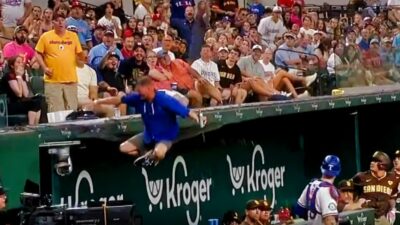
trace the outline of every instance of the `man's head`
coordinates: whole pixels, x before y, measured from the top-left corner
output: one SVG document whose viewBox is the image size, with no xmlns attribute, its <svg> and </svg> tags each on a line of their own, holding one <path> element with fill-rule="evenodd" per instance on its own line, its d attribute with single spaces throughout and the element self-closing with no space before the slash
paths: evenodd
<svg viewBox="0 0 400 225">
<path fill-rule="evenodd" d="M 185 17 L 188 21 L 192 21 L 194 18 L 194 10 L 193 6 L 187 6 L 185 10 Z"/>
<path fill-rule="evenodd" d="M 370 165 L 370 169 L 372 172 L 387 171 L 390 169 L 391 165 L 391 161 L 388 155 L 385 153 L 381 151 L 377 151 L 373 154 Z"/>
<path fill-rule="evenodd" d="M 163 51 L 159 51 L 157 54 L 158 61 L 161 65 L 165 67 L 165 66 L 169 66 L 171 63 L 171 59 L 168 53 L 168 52 Z"/>
<path fill-rule="evenodd" d="M 338 157 L 334 155 L 327 155 L 323 160 L 320 167 L 322 175 L 327 178 L 334 178 L 338 176 L 340 174 L 341 170 L 341 163 L 339 157 Z"/>
<path fill-rule="evenodd" d="M 133 49 L 134 51 L 135 56 L 134 56 L 136 60 L 136 61 L 140 62 L 145 60 L 146 54 L 146 50 L 143 44 L 139 42 L 140 43 L 136 43 Z"/>
<path fill-rule="evenodd" d="M 270 48 L 266 48 L 262 56 L 263 61 L 266 62 L 270 62 L 272 60 L 273 56 L 273 50 Z"/>
<path fill-rule="evenodd" d="M 22 25 L 21 26 L 17 26 L 14 31 L 14 38 L 16 42 L 20 45 L 26 43 L 27 38 L 28 34 L 28 31 L 26 27 Z"/>
<path fill-rule="evenodd" d="M 109 29 L 107 29 L 104 33 L 103 37 L 103 41 L 104 45 L 107 45 L 105 46 L 110 47 L 114 45 L 114 39 L 115 35 L 113 30 Z"/>
<path fill-rule="evenodd" d="M 32 13 L 33 19 L 40 19 L 41 13 L 42 15 L 42 10 L 40 6 L 33 6 Z"/>
<path fill-rule="evenodd" d="M 374 40 L 373 38 L 370 42 L 370 49 L 376 52 L 380 50 L 380 44 L 379 40 L 374 38 Z"/>
<path fill-rule="evenodd" d="M 368 40 L 370 38 L 370 34 L 369 30 L 364 28 L 364 29 L 361 30 L 361 35 L 363 39 Z"/>
<path fill-rule="evenodd" d="M 212 49 L 213 48 L 209 45 L 206 44 L 202 46 L 200 54 L 201 58 L 203 61 L 207 61 L 211 60 L 213 55 Z"/>
<path fill-rule="evenodd" d="M 228 55 L 228 60 L 232 62 L 236 62 L 235 63 L 239 60 L 240 54 L 240 50 L 238 48 L 234 48 L 232 49 L 231 49 Z"/>
<path fill-rule="evenodd" d="M 167 51 L 171 50 L 172 46 L 173 48 L 173 43 L 174 39 L 172 35 L 170 34 L 165 34 L 162 41 L 162 46 L 164 50 L 169 50 Z"/>
<path fill-rule="evenodd" d="M 73 1 L 71 7 L 71 11 L 70 15 L 75 19 L 82 19 L 83 17 L 84 12 L 81 4 L 79 1 Z"/>
<path fill-rule="evenodd" d="M 97 40 L 103 40 L 104 35 L 105 31 L 105 27 L 100 25 L 97 25 L 94 30 L 94 35 Z"/>
<path fill-rule="evenodd" d="M 259 209 L 260 203 L 258 200 L 251 200 L 247 202 L 246 207 L 245 213 L 246 215 L 246 219 L 251 221 L 252 222 L 256 222 L 260 217 L 260 213 Z"/>
<path fill-rule="evenodd" d="M 275 21 L 279 19 L 281 14 L 282 14 L 282 8 L 278 6 L 275 6 L 272 10 L 272 17 Z"/>
<path fill-rule="evenodd" d="M 228 57 L 229 52 L 228 48 L 224 47 L 220 47 L 218 50 L 218 59 L 221 60 L 226 60 Z"/>
<path fill-rule="evenodd" d="M 114 4 L 110 3 L 106 3 L 106 6 L 105 11 L 106 15 L 112 16 L 115 8 Z"/>
<path fill-rule="evenodd" d="M 234 211 L 227 211 L 224 215 L 222 221 L 222 225 L 239 225 L 240 223 L 240 221 L 238 213 Z"/>
<path fill-rule="evenodd" d="M 65 15 L 61 13 L 58 13 L 54 15 L 53 20 L 53 26 L 55 31 L 57 32 L 61 32 L 66 30 Z"/>
<path fill-rule="evenodd" d="M 259 201 L 260 203 L 259 209 L 260 211 L 260 217 L 259 219 L 262 224 L 265 224 L 270 221 L 270 218 L 272 209 L 268 201 L 266 200 L 261 200 Z"/>
<path fill-rule="evenodd" d="M 339 192 L 339 200 L 344 203 L 347 204 L 353 202 L 354 198 L 354 185 L 352 180 L 343 180 L 338 183 Z"/>
<path fill-rule="evenodd" d="M 133 50 L 134 44 L 134 37 L 131 36 L 129 37 L 124 38 L 124 42 L 123 43 L 124 48 L 130 51 Z"/>
<path fill-rule="evenodd" d="M 77 58 L 78 63 L 86 64 L 90 62 L 87 61 L 89 61 L 88 54 L 89 50 L 86 46 L 82 46 L 82 52 L 80 56 L 78 57 Z"/>
<path fill-rule="evenodd" d="M 5 190 L 1 185 L 0 183 L 0 211 L 4 210 L 6 208 L 7 198 Z"/>
<path fill-rule="evenodd" d="M 286 33 L 285 32 L 284 38 L 285 36 L 285 42 L 287 46 L 291 48 L 295 46 L 296 40 L 296 35 L 290 32 Z"/>
<path fill-rule="evenodd" d="M 395 170 L 400 172 L 400 150 L 396 150 L 395 154 L 394 155 L 393 163 L 394 167 Z"/>
<path fill-rule="evenodd" d="M 146 49 L 149 50 L 153 49 L 153 41 L 154 41 L 152 36 L 148 34 L 146 36 L 145 34 L 142 38 L 142 42 Z"/>
<path fill-rule="evenodd" d="M 154 98 L 156 91 L 153 82 L 151 78 L 147 76 L 142 76 L 137 82 L 137 83 L 136 87 L 138 92 L 143 98 L 147 100 L 151 100 Z"/>
<path fill-rule="evenodd" d="M 383 47 L 386 49 L 392 49 L 392 44 L 393 40 L 391 38 L 385 37 L 385 39 L 384 37 L 382 41 L 383 43 Z"/>
<path fill-rule="evenodd" d="M 113 52 L 109 54 L 106 62 L 106 67 L 111 70 L 116 70 L 118 68 L 120 60 L 120 57 L 114 52 Z"/>
<path fill-rule="evenodd" d="M 262 48 L 260 45 L 254 45 L 252 48 L 252 56 L 254 61 L 257 61 L 261 59 L 263 49 Z"/>
</svg>

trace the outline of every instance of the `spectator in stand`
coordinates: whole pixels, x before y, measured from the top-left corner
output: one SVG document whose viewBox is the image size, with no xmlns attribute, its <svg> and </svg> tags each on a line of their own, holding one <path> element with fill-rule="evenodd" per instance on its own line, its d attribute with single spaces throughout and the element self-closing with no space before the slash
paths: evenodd
<svg viewBox="0 0 400 225">
<path fill-rule="evenodd" d="M 228 16 L 231 22 L 232 21 L 233 21 L 237 11 L 239 7 L 238 0 L 214 0 L 214 1 L 211 7 L 212 12 L 216 14 L 216 18 L 217 20 L 221 20 L 226 16 Z"/>
<path fill-rule="evenodd" d="M 285 33 L 284 37 L 285 39 L 285 43 L 278 48 L 275 55 L 275 64 L 277 67 L 288 71 L 290 68 L 299 69 L 297 68 L 302 68 L 302 61 L 300 57 L 300 54 L 296 52 L 292 52 L 295 50 L 295 44 L 296 38 L 297 38 L 295 34 L 288 32 L 289 33 Z"/>
<path fill-rule="evenodd" d="M 97 76 L 95 71 L 86 64 L 88 57 L 88 49 L 83 47 L 83 57 L 77 60 L 77 65 L 78 87 L 77 93 L 78 97 L 78 106 L 80 109 L 93 111 L 99 116 L 103 117 L 104 116 L 110 117 L 114 115 L 113 108 L 108 106 L 95 105 L 93 101 L 98 99 L 98 93 Z"/>
<path fill-rule="evenodd" d="M 363 204 L 367 201 L 366 200 L 362 198 L 360 200 L 359 195 L 361 190 L 358 184 L 353 184 L 355 183 L 351 180 L 343 180 L 339 182 L 338 187 L 339 191 L 338 212 L 347 211 L 359 210 L 363 208 Z"/>
<path fill-rule="evenodd" d="M 27 28 L 28 28 L 35 23 L 41 19 L 42 14 L 42 10 L 40 6 L 33 6 L 32 11 L 25 21 L 24 21 L 23 25 Z"/>
<path fill-rule="evenodd" d="M 107 29 L 109 29 L 113 30 L 115 39 L 119 39 L 121 37 L 122 33 L 122 26 L 121 21 L 119 17 L 113 15 L 115 8 L 114 10 L 114 5 L 111 3 L 106 3 L 105 14 L 98 22 L 98 25 L 101 25 L 107 27 Z"/>
<path fill-rule="evenodd" d="M 275 36 L 279 34 L 282 35 L 286 30 L 286 29 L 283 24 L 283 22 L 280 16 L 282 9 L 277 6 L 273 8 L 273 11 L 272 16 L 265 18 L 261 19 L 261 20 L 258 26 L 258 31 L 262 36 L 262 38 L 267 44 L 274 43 L 275 37 Z"/>
<path fill-rule="evenodd" d="M 1 80 L 1 89 L 5 90 L 8 100 L 7 106 L 9 115 L 20 114 L 28 114 L 28 125 L 37 125 L 39 122 L 41 110 L 42 97 L 29 97 L 30 92 L 28 87 L 26 74 L 25 73 L 25 67 L 24 58 L 21 56 L 13 56 L 7 60 L 9 67 L 9 72 L 4 75 Z"/>
<path fill-rule="evenodd" d="M 260 205 L 260 202 L 257 200 L 249 200 L 246 205 L 245 216 L 244 221 L 240 224 L 243 225 L 256 225 L 259 223 L 260 213 L 259 209 Z"/>
<path fill-rule="evenodd" d="M 315 31 L 312 26 L 312 18 L 309 16 L 307 15 L 303 17 L 303 24 L 302 22 L 303 26 L 300 29 L 300 34 L 313 36 L 315 32 Z"/>
<path fill-rule="evenodd" d="M 93 46 L 96 46 L 102 43 L 103 41 L 104 34 L 106 29 L 105 27 L 100 25 L 96 25 L 96 27 L 94 29 L 92 36 L 92 42 Z"/>
<path fill-rule="evenodd" d="M 234 25 L 235 27 L 240 28 L 242 27 L 244 22 L 247 21 L 247 17 L 249 13 L 248 9 L 244 8 L 240 8 L 235 18 Z"/>
<path fill-rule="evenodd" d="M 17 26 L 15 29 L 14 34 L 13 41 L 6 44 L 3 49 L 3 54 L 6 59 L 8 59 L 17 56 L 21 56 L 26 64 L 30 64 L 31 65 L 36 61 L 34 49 L 27 43 L 27 31 L 26 27 L 22 26 Z"/>
<path fill-rule="evenodd" d="M 251 53 L 251 45 L 249 40 L 248 39 L 244 39 L 241 44 L 240 48 L 239 49 L 241 53 L 240 57 L 242 57 L 249 56 Z"/>
<path fill-rule="evenodd" d="M 260 204 L 259 208 L 260 212 L 260 216 L 259 221 L 261 225 L 270 225 L 271 221 L 271 215 L 272 209 L 270 205 L 267 200 L 259 200 Z"/>
<path fill-rule="evenodd" d="M 143 76 L 147 76 L 149 72 L 149 68 L 145 61 L 146 57 L 146 50 L 143 45 L 142 43 L 136 43 L 136 44 L 133 50 L 134 50 L 134 57 L 128 58 L 124 60 L 122 60 L 120 65 L 119 66 L 118 71 L 121 76 L 126 83 L 128 87 L 128 89 L 127 93 L 134 91 L 138 80 Z"/>
<path fill-rule="evenodd" d="M 222 104 L 222 99 L 221 92 L 222 88 L 219 83 L 220 79 L 220 75 L 219 73 L 217 64 L 211 60 L 212 58 L 212 51 L 211 46 L 203 45 L 201 52 L 201 58 L 193 62 L 194 63 L 190 66 L 203 78 L 195 82 L 195 87 L 198 92 L 205 98 L 211 98 L 210 106 L 214 106 Z"/>
<path fill-rule="evenodd" d="M 154 51 L 150 50 L 148 51 L 147 52 L 147 57 L 146 61 L 148 66 L 149 66 L 149 76 L 153 79 L 156 90 L 161 89 L 172 90 L 171 85 L 172 73 L 171 73 L 159 65 L 158 61 L 158 57 L 156 53 Z M 161 61 L 162 54 L 160 54 L 160 59 Z"/>
<path fill-rule="evenodd" d="M 234 211 L 227 211 L 224 215 L 222 221 L 222 225 L 239 225 L 241 223 L 238 213 Z"/>
<path fill-rule="evenodd" d="M 317 22 L 317 25 L 316 30 L 319 31 L 323 32 L 323 34 L 326 34 L 326 25 L 324 20 L 323 19 L 319 19 Z"/>
<path fill-rule="evenodd" d="M 132 36 L 124 38 L 123 45 L 123 49 L 122 47 L 121 52 L 124 58 L 127 59 L 128 59 L 134 56 L 134 49 L 133 51 L 134 45 L 134 38 L 135 37 Z"/>
<path fill-rule="evenodd" d="M 118 94 L 122 94 L 126 92 L 126 88 L 124 82 L 122 78 L 118 73 L 118 68 L 120 61 L 119 55 L 114 52 L 108 52 L 104 57 L 101 62 L 99 69 L 99 73 L 97 73 L 97 79 L 99 90 L 97 91 L 106 97 L 109 96 L 114 96 Z"/>
<path fill-rule="evenodd" d="M 167 53 L 163 52 L 159 52 L 157 55 L 160 66 L 161 71 L 166 74 L 172 74 L 171 82 L 177 82 L 177 91 L 182 94 L 189 99 L 189 105 L 194 108 L 202 107 L 202 97 L 200 93 L 194 89 L 194 84 L 196 79 L 201 79 L 200 75 L 185 62 L 183 60 L 177 59 L 172 61 Z"/>
<path fill-rule="evenodd" d="M 258 18 L 262 18 L 263 14 L 264 16 L 265 10 L 265 6 L 259 1 L 261 0 L 251 0 L 250 2 L 252 3 L 248 4 L 249 9 L 250 13 L 256 14 Z"/>
<path fill-rule="evenodd" d="M 95 46 L 89 51 L 89 64 L 93 69 L 97 70 L 100 63 L 104 56 L 109 52 L 114 52 L 118 55 L 121 60 L 124 59 L 121 52 L 116 46 L 114 42 L 115 38 L 114 40 L 115 35 L 113 30 L 107 29 L 104 33 L 103 39 L 102 43 Z"/>
<path fill-rule="evenodd" d="M 59 4 L 55 7 L 53 11 L 54 11 L 54 14 L 61 14 L 65 16 L 63 17 L 67 17 L 69 16 L 70 8 L 68 4 L 69 3 L 62 2 L 64 3 Z"/>
<path fill-rule="evenodd" d="M 290 24 L 296 24 L 300 27 L 302 27 L 303 11 L 302 7 L 301 5 L 296 3 L 295 5 L 294 3 L 292 10 L 291 9 L 290 20 Z"/>
<path fill-rule="evenodd" d="M 173 52 L 171 50 L 173 46 L 174 42 L 174 38 L 172 34 L 170 33 L 166 33 L 163 38 L 162 41 L 162 46 L 158 48 L 153 49 L 154 52 L 156 52 L 156 54 L 161 51 L 166 52 L 167 52 L 171 59 L 171 60 L 175 60 L 175 56 Z"/>
<path fill-rule="evenodd" d="M 152 0 L 142 0 L 138 6 L 136 8 L 134 13 L 134 17 L 139 20 L 144 20 L 144 17 L 147 15 L 151 15 L 152 13 Z"/>
<path fill-rule="evenodd" d="M 127 37 L 133 36 L 136 30 L 137 25 L 137 21 L 136 18 L 132 17 L 133 18 L 130 18 L 123 31 L 123 36 L 124 38 Z"/>
<path fill-rule="evenodd" d="M 122 25 L 125 25 L 127 21 L 123 7 L 122 2 L 122 0 L 111 0 L 111 2 L 114 6 L 114 8 L 113 15 L 117 16 L 120 20 Z"/>
<path fill-rule="evenodd" d="M 154 45 L 154 40 L 153 36 L 152 36 L 149 34 L 145 35 L 142 38 L 142 42 L 146 50 L 147 51 L 152 50 L 154 48 L 155 44 Z"/>
<path fill-rule="evenodd" d="M 398 181 L 400 178 L 400 150 L 396 150 L 394 154 L 393 161 L 393 172 L 397 179 Z"/>
<path fill-rule="evenodd" d="M 22 25 L 31 13 L 32 9 L 32 4 L 31 0 L 13 0 L 9 1 L 3 0 L 0 3 L 1 10 L 2 28 L 2 32 L 4 37 L 7 38 L 12 39 L 13 35 L 14 35 L 14 31 L 17 25 Z M 9 41 L 3 39 L 3 44 L 4 44 Z"/>
<path fill-rule="evenodd" d="M 184 19 L 185 17 L 185 13 L 186 7 L 190 6 L 194 7 L 195 5 L 195 1 L 193 0 L 165 0 L 166 3 L 170 5 L 171 15 L 171 19 L 176 18 L 180 19 Z"/>
<path fill-rule="evenodd" d="M 391 38 L 387 37 L 386 37 L 382 39 L 382 45 L 380 53 L 381 59 L 384 64 L 384 65 L 386 68 L 387 69 L 391 68 L 395 64 L 394 53 L 394 49 L 392 46 L 392 42 Z"/>
<path fill-rule="evenodd" d="M 39 38 L 43 33 L 44 33 L 53 29 L 53 10 L 49 9 L 45 9 L 44 12 L 43 18 L 41 23 L 40 24 L 39 33 L 37 34 Z"/>
<path fill-rule="evenodd" d="M 223 61 L 227 60 L 229 52 L 228 48 L 226 47 L 220 47 L 218 50 L 218 61 L 222 60 Z"/>
<path fill-rule="evenodd" d="M 45 95 L 47 99 L 48 107 L 48 112 L 53 112 L 65 110 L 76 110 L 78 106 L 77 97 L 77 86 L 76 61 L 77 54 L 82 54 L 82 49 L 78 38 L 75 33 L 66 30 L 65 17 L 63 14 L 57 14 L 54 18 L 54 30 L 47 32 L 41 36 L 36 47 L 37 57 L 42 68 L 45 73 Z"/>
<path fill-rule="evenodd" d="M 222 96 L 224 103 L 232 103 L 239 104 L 243 103 L 246 98 L 247 94 L 246 90 L 239 88 L 240 83 L 242 82 L 242 78 L 240 69 L 236 64 L 238 60 L 241 52 L 237 49 L 232 49 L 229 53 L 227 60 L 222 60 L 218 61 L 218 69 L 220 73 L 220 84 L 222 88 Z"/>
<path fill-rule="evenodd" d="M 81 5 L 79 1 L 73 1 L 71 8 L 70 18 L 69 16 L 66 21 L 67 26 L 68 26 L 72 25 L 76 27 L 78 31 L 78 35 L 80 42 L 82 46 L 86 46 L 90 49 L 93 47 L 91 30 L 88 23 L 83 19 L 84 14 L 84 10 L 82 5 Z"/>
</svg>

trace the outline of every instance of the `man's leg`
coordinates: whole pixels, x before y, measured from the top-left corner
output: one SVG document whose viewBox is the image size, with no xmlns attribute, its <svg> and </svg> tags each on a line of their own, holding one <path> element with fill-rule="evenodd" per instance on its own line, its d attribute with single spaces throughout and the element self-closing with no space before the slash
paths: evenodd
<svg viewBox="0 0 400 225">
<path fill-rule="evenodd" d="M 204 97 L 211 97 L 213 101 L 210 102 L 213 102 L 215 104 L 222 104 L 222 96 L 220 91 L 214 86 L 207 82 L 208 83 L 203 82 L 205 83 L 196 82 L 196 85 L 195 85 L 198 92 Z"/>
<path fill-rule="evenodd" d="M 63 93 L 62 89 L 61 84 L 49 83 L 45 83 L 45 92 L 46 100 L 48 107 L 48 112 L 54 112 L 61 111 L 65 110 L 64 105 Z"/>
<path fill-rule="evenodd" d="M 235 100 L 235 104 L 242 104 L 245 100 L 247 96 L 247 92 L 246 90 L 241 88 L 235 87 L 232 92 L 232 96 L 233 96 Z"/>
<path fill-rule="evenodd" d="M 166 154 L 171 147 L 172 146 L 172 142 L 170 141 L 161 141 L 156 144 L 154 149 L 153 152 L 153 156 L 155 161 L 160 161 L 164 159 Z"/>
<path fill-rule="evenodd" d="M 144 140 L 143 142 L 144 135 L 143 133 L 139 133 L 121 144 L 120 147 L 120 151 L 131 156 L 136 157 L 141 153 L 141 151 L 145 149 L 144 144 Z"/>
<path fill-rule="evenodd" d="M 189 90 L 186 94 L 186 96 L 189 100 L 189 105 L 194 108 L 198 108 L 202 107 L 202 100 L 203 100 L 201 95 L 198 91 L 194 90 Z"/>
<path fill-rule="evenodd" d="M 65 104 L 65 108 L 67 109 L 76 111 L 78 107 L 77 88 L 77 84 L 75 83 L 71 84 L 62 84 L 63 90 L 63 95 Z"/>
</svg>

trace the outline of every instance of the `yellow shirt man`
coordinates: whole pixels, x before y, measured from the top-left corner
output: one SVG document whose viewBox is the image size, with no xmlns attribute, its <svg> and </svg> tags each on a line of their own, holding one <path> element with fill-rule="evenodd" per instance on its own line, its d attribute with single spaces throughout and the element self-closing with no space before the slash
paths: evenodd
<svg viewBox="0 0 400 225">
<path fill-rule="evenodd" d="M 45 82 L 50 83 L 77 83 L 76 60 L 76 55 L 81 53 L 82 49 L 77 34 L 73 32 L 68 31 L 62 36 L 57 35 L 53 29 L 43 34 L 40 38 L 36 46 L 36 51 L 42 54 L 44 58 L 45 63 L 48 68 L 52 69 L 52 75 L 50 76 L 45 75 Z"/>
</svg>

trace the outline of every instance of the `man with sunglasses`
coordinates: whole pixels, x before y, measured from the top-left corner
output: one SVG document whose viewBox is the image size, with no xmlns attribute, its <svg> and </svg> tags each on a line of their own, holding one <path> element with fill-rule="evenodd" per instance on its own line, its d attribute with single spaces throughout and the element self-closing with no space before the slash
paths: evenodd
<svg viewBox="0 0 400 225">
<path fill-rule="evenodd" d="M 354 182 L 360 184 L 363 190 L 360 197 L 366 199 L 366 203 L 362 205 L 365 208 L 375 208 L 375 224 L 379 224 L 384 225 L 393 224 L 395 217 L 395 199 L 397 198 L 398 188 L 398 181 L 393 173 L 387 173 L 391 166 L 391 161 L 389 157 L 385 152 L 378 151 L 373 154 L 369 171 L 357 173 L 353 180 Z"/>
</svg>

